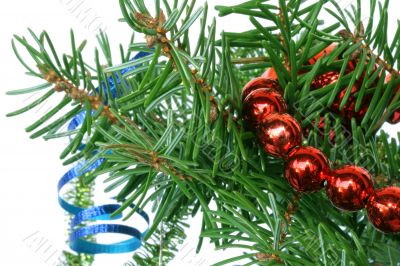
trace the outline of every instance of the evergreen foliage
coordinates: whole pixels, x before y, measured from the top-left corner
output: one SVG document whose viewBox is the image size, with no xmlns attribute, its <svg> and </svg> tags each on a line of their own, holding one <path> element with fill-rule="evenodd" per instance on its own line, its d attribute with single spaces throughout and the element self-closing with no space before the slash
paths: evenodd
<svg viewBox="0 0 400 266">
<path fill-rule="evenodd" d="M 49 139 L 69 136 L 73 139 L 60 153 L 65 166 L 85 157 L 89 165 L 100 157 L 107 161 L 99 168 L 82 178 L 88 185 L 102 174 L 109 174 L 107 191 L 118 190 L 117 200 L 123 203 L 120 213 L 132 204 L 142 209 L 152 203 L 155 216 L 145 240 L 150 243 L 132 257 L 135 265 L 164 265 L 175 255 L 177 244 L 185 239 L 186 218 L 202 213 L 202 228 L 198 251 L 204 241 L 211 241 L 218 249 L 239 248 L 248 250 L 245 254 L 224 260 L 216 266 L 247 259 L 247 265 L 271 265 L 279 263 L 290 265 L 397 265 L 400 261 L 400 236 L 386 235 L 374 229 L 367 219 L 365 212 L 347 213 L 335 209 L 323 193 L 297 195 L 282 177 L 282 161 L 267 156 L 256 142 L 254 134 L 246 130 L 240 118 L 241 108 L 240 92 L 245 83 L 271 66 L 275 68 L 291 112 L 310 132 L 304 143 L 321 148 L 336 166 L 351 162 L 363 166 L 374 175 L 376 187 L 399 183 L 400 149 L 397 140 L 388 140 L 386 133 L 376 133 L 384 122 L 400 105 L 400 93 L 394 89 L 400 84 L 399 74 L 395 69 L 400 69 L 400 26 L 394 36 L 388 36 L 389 1 L 370 0 L 370 10 L 364 10 L 363 1 L 359 0 L 348 10 L 343 10 L 335 0 L 314 1 L 284 0 L 275 1 L 253 0 L 234 6 L 216 6 L 220 16 L 247 15 L 255 28 L 244 32 L 223 32 L 221 36 L 216 35 L 216 19 L 207 19 L 208 5 L 195 10 L 195 0 L 155 1 L 155 12 L 146 9 L 145 0 L 119 0 L 124 19 L 134 32 L 146 34 L 147 43 L 131 41 L 128 51 L 121 47 L 120 64 L 110 53 L 110 43 L 105 33 L 99 35 L 100 48 L 95 51 L 95 62 L 85 61 L 82 54 L 86 42 L 78 43 L 71 31 L 71 53 L 59 55 L 46 31 L 37 35 L 30 30 L 30 38 L 15 36 L 13 46 L 16 55 L 31 76 L 41 79 L 40 85 L 8 93 L 13 95 L 43 91 L 43 95 L 28 105 L 8 115 L 13 116 L 29 111 L 58 92 L 66 95 L 55 107 L 26 128 L 33 138 L 43 137 Z M 355 118 L 349 123 L 328 110 L 340 89 L 351 86 L 363 75 L 361 89 L 356 95 L 358 110 L 367 94 L 373 97 L 366 116 L 358 123 Z M 330 70 L 342 71 L 338 82 L 311 92 L 310 85 L 314 77 Z M 85 122 L 80 129 L 67 133 L 62 127 L 81 110 L 87 110 Z M 330 55 L 319 60 L 313 66 L 305 63 L 332 42 L 339 44 Z M 335 18 L 335 23 L 327 26 L 320 21 L 323 10 Z M 148 56 L 130 62 L 131 55 L 139 51 L 150 52 Z M 193 23 L 199 23 L 200 30 L 197 38 L 189 38 Z M 313 123 L 325 116 L 324 135 Z M 113 78 L 117 88 L 116 98 L 111 96 L 109 76 Z M 345 73 L 348 61 L 358 59 L 354 71 Z M 369 12 L 370 18 L 364 26 L 361 20 L 361 12 Z M 20 54 L 21 46 L 30 54 L 33 64 Z M 334 128 L 336 137 L 333 143 L 329 138 L 329 128 Z M 341 104 L 342 108 L 350 96 L 349 88 Z M 133 66 L 137 67 L 121 75 L 118 71 Z M 78 149 L 83 138 L 88 142 L 83 150 Z M 388 84 L 383 83 L 389 72 L 393 77 Z M 372 18 L 380 13 L 378 22 Z"/>
</svg>

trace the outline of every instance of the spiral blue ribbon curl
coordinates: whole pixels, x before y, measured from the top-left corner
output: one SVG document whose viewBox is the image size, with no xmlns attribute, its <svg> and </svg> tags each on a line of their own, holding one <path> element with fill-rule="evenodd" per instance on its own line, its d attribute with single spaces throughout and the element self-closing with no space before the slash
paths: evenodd
<svg viewBox="0 0 400 266">
<path fill-rule="evenodd" d="M 122 206 L 119 204 L 109 204 L 87 208 L 82 208 L 69 203 L 62 197 L 61 192 L 64 186 L 74 179 L 94 170 L 103 164 L 105 158 L 99 158 L 90 165 L 84 160 L 81 161 L 62 176 L 58 183 L 58 202 L 63 209 L 74 216 L 71 222 L 71 234 L 69 240 L 70 248 L 78 253 L 95 254 L 106 253 L 111 254 L 131 252 L 136 250 L 141 247 L 143 237 L 147 232 L 150 221 L 149 216 L 142 210 L 138 209 L 137 214 L 147 223 L 147 229 L 141 232 L 136 228 L 120 224 L 97 224 L 80 227 L 84 222 L 100 220 L 114 220 L 122 218 L 122 214 L 112 216 L 112 214 Z M 116 233 L 131 236 L 126 240 L 110 244 L 102 244 L 89 241 L 84 239 L 85 237 L 102 233 Z M 78 128 L 84 121 L 86 117 L 85 109 L 75 116 L 70 122 L 67 128 L 68 131 L 72 131 Z M 113 77 L 108 78 L 111 95 L 113 98 L 117 97 L 116 88 Z M 120 70 L 115 79 L 118 84 L 123 80 L 118 76 L 137 68 L 134 66 Z M 145 52 L 139 52 L 132 60 L 139 59 L 150 54 Z M 82 150 L 86 145 L 82 142 L 78 150 Z M 108 102 L 108 97 L 106 96 L 105 104 Z M 106 87 L 104 81 L 101 86 Z M 99 91 L 99 87 L 95 90 Z M 95 112 L 92 109 L 92 114 Z M 131 205 L 132 209 L 135 206 Z"/>
</svg>

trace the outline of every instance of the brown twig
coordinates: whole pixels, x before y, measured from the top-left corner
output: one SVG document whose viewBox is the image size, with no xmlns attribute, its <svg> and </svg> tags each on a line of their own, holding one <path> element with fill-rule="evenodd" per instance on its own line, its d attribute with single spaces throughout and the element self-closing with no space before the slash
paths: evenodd
<svg viewBox="0 0 400 266">
<path fill-rule="evenodd" d="M 285 225 L 289 226 L 292 222 L 292 217 L 297 210 L 299 202 L 301 198 L 301 194 L 296 193 L 293 197 L 291 201 L 288 205 L 287 209 L 284 215 L 285 219 L 286 220 L 282 221 L 280 225 L 281 229 L 280 240 L 279 238 L 278 246 L 281 246 L 285 240 L 288 232 L 287 231 L 288 227 Z M 263 261 L 274 260 L 278 263 L 280 264 L 284 264 L 284 261 L 276 254 L 256 253 L 256 257 L 259 261 Z"/>
<path fill-rule="evenodd" d="M 266 62 L 268 61 L 268 57 L 259 56 L 261 57 L 244 58 L 233 59 L 231 60 L 232 64 L 249 64 L 253 63 Z"/>
<path fill-rule="evenodd" d="M 190 180 L 190 182 L 193 178 L 178 172 L 168 161 L 164 159 L 159 157 L 157 152 L 151 150 L 137 149 L 133 145 L 121 144 L 119 145 L 110 145 L 106 148 L 113 149 L 122 149 L 129 152 L 139 162 L 150 166 L 158 172 L 163 172 L 166 176 L 170 175 L 169 171 L 174 175 L 178 177 L 181 181 Z"/>
<path fill-rule="evenodd" d="M 284 63 L 283 61 L 284 66 L 289 73 L 290 73 L 290 62 L 288 53 L 284 53 Z M 286 27 L 285 18 L 282 12 L 281 8 L 279 8 L 279 12 L 278 15 L 280 19 L 282 24 L 285 31 L 287 31 Z M 287 44 L 286 44 L 281 32 L 279 32 L 278 35 L 281 43 L 284 48 L 288 51 L 290 49 L 287 49 Z"/>
<path fill-rule="evenodd" d="M 299 202 L 301 198 L 301 194 L 296 193 L 293 197 L 291 201 L 288 205 L 287 209 L 284 215 L 285 219 L 285 221 L 282 221 L 281 224 L 281 233 L 279 243 L 279 245 L 282 245 L 286 238 L 288 232 L 285 230 L 284 230 L 286 226 L 286 223 L 289 227 L 292 222 L 292 217 L 297 210 Z"/>
<path fill-rule="evenodd" d="M 377 187 L 392 186 L 400 186 L 400 182 L 399 180 L 391 179 L 388 177 L 380 173 L 376 174 L 376 175 L 374 180 L 377 185 Z"/>
<path fill-rule="evenodd" d="M 256 255 L 255 255 L 258 261 L 268 261 L 273 260 L 277 263 L 280 264 L 284 264 L 284 262 L 278 255 L 274 254 L 257 253 Z"/>
<path fill-rule="evenodd" d="M 65 92 L 68 96 L 77 101 L 83 104 L 88 100 L 93 110 L 97 111 L 101 106 L 103 107 L 101 115 L 106 116 L 113 124 L 117 123 L 117 119 L 106 104 L 102 103 L 99 97 L 95 96 L 89 95 L 87 91 L 83 89 L 78 88 L 68 80 L 62 76 L 58 76 L 53 70 L 50 70 L 45 67 L 39 67 L 44 79 L 50 83 L 54 84 L 54 90 L 58 92 Z"/>
</svg>

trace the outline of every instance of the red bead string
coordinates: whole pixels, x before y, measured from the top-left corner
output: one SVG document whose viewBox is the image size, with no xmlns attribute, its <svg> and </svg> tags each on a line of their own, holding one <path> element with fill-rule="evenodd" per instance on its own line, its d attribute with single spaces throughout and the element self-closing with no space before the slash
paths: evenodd
<svg viewBox="0 0 400 266">
<path fill-rule="evenodd" d="M 282 158 L 285 162 L 284 167 L 284 177 L 297 192 L 314 192 L 324 188 L 329 199 L 334 206 L 345 211 L 356 211 L 366 208 L 369 219 L 376 229 L 386 233 L 400 233 L 400 187 L 388 187 L 380 189 L 374 189 L 372 178 L 368 171 L 361 167 L 353 165 L 346 165 L 336 169 L 331 169 L 329 160 L 321 150 L 308 146 L 302 146 L 302 130 L 298 121 L 292 116 L 287 113 L 287 106 L 281 92 L 279 85 L 276 80 L 276 72 L 270 69 L 264 75 L 249 82 L 244 88 L 242 93 L 243 109 L 243 118 L 247 128 L 256 132 L 259 140 L 265 152 L 274 157 Z"/>
</svg>

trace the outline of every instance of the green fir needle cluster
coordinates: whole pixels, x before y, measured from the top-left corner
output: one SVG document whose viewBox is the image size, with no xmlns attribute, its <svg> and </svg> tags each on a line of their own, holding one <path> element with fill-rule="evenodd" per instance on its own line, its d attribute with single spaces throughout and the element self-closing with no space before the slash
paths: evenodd
<svg viewBox="0 0 400 266">
<path fill-rule="evenodd" d="M 102 166 L 82 178 L 84 184 L 91 184 L 99 175 L 108 174 L 108 191 L 113 191 L 123 206 L 116 213 L 126 210 L 128 218 L 137 210 L 129 207 L 133 203 L 139 208 L 146 209 L 151 205 L 156 215 L 145 238 L 145 247 L 133 256 L 133 265 L 165 265 L 178 251 L 176 247 L 185 237 L 185 219 L 200 213 L 202 221 L 198 251 L 205 241 L 211 241 L 217 249 L 245 248 L 245 253 L 233 258 L 225 258 L 215 265 L 238 263 L 245 265 L 396 265 L 400 262 L 399 235 L 385 235 L 374 229 L 367 220 L 365 212 L 343 213 L 334 208 L 323 193 L 297 196 L 282 177 L 282 161 L 267 156 L 260 148 L 253 133 L 246 130 L 240 118 L 241 108 L 240 92 L 245 83 L 272 66 L 276 71 L 291 113 L 302 122 L 303 127 L 311 130 L 304 143 L 323 149 L 335 166 L 347 163 L 362 165 L 374 175 L 377 187 L 399 184 L 400 148 L 397 140 L 391 139 L 384 133 L 377 133 L 386 119 L 400 106 L 400 93 L 395 89 L 400 83 L 398 72 L 400 65 L 400 26 L 394 36 L 388 36 L 389 1 L 369 0 L 370 8 L 364 6 L 366 1 L 358 0 L 345 11 L 335 0 L 289 1 L 250 0 L 234 6 L 216 6 L 220 16 L 247 16 L 254 28 L 241 32 L 216 32 L 217 19 L 208 18 L 208 5 L 195 9 L 195 0 L 155 0 L 155 10 L 148 10 L 145 0 L 119 0 L 124 20 L 132 29 L 132 33 L 144 33 L 147 42 L 131 40 L 126 50 L 121 44 L 119 55 L 111 55 L 111 43 L 104 32 L 100 34 L 94 61 L 84 59 L 82 53 L 86 43 L 77 41 L 71 31 L 71 54 L 58 54 L 47 32 L 36 34 L 29 29 L 29 38 L 15 36 L 12 46 L 18 59 L 26 69 L 28 75 L 38 78 L 39 84 L 27 89 L 12 91 L 12 95 L 39 92 L 44 93 L 28 105 L 10 114 L 14 116 L 29 111 L 58 93 L 66 96 L 53 108 L 27 128 L 33 138 L 43 137 L 47 139 L 71 136 L 72 141 L 60 152 L 66 166 L 84 157 L 89 164 L 101 157 L 107 160 Z M 354 118 L 344 130 L 345 120 L 329 112 L 329 107 L 342 88 L 350 88 L 363 75 L 363 80 L 357 96 L 357 110 L 367 95 L 373 97 L 368 112 L 359 123 Z M 342 75 L 337 82 L 315 91 L 309 91 L 313 77 L 330 70 L 340 71 Z M 105 106 L 104 99 L 111 94 L 108 77 L 117 78 L 116 72 L 130 66 L 137 67 L 123 75 L 124 82 L 117 84 L 117 98 L 107 97 L 111 101 Z M 63 126 L 82 110 L 88 110 L 83 127 L 71 132 L 62 131 Z M 306 62 L 331 43 L 338 43 L 333 52 L 311 66 Z M 334 129 L 336 140 L 329 141 L 329 134 L 321 134 L 312 122 L 325 117 L 324 133 Z M 152 53 L 136 61 L 128 61 L 139 50 Z M 359 59 L 353 72 L 345 73 L 347 63 L 355 58 Z M 332 25 L 323 24 L 321 12 L 335 19 Z M 83 138 L 88 139 L 84 150 L 78 149 Z M 341 103 L 342 108 L 351 94 L 349 90 Z M 362 13 L 371 15 L 369 20 L 361 21 Z M 384 81 L 389 72 L 393 77 L 387 85 Z M 20 49 L 27 50 L 30 58 L 21 55 Z M 200 25 L 200 31 L 193 32 L 194 24 Z"/>
</svg>

